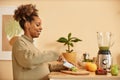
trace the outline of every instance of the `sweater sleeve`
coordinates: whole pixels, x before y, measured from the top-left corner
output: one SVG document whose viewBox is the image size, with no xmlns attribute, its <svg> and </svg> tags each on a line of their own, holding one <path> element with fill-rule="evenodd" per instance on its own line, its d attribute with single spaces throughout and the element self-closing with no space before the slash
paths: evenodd
<svg viewBox="0 0 120 80">
<path fill-rule="evenodd" d="M 57 60 L 59 55 L 57 52 L 52 51 L 48 51 L 40 52 L 39 50 L 32 46 L 32 48 L 29 48 L 29 46 L 27 47 L 25 43 L 23 42 L 25 41 L 18 41 L 18 43 L 17 41 L 13 47 L 13 51 L 12 49 L 13 53 L 13 54 L 16 60 L 19 65 L 25 68 L 33 68 L 40 64 L 51 61 Z"/>
</svg>

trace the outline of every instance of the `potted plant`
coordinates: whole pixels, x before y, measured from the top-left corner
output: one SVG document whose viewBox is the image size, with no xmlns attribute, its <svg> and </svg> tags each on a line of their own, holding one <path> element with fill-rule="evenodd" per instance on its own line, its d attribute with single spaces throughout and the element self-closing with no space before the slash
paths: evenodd
<svg viewBox="0 0 120 80">
<path fill-rule="evenodd" d="M 69 62 L 73 64 L 76 64 L 76 55 L 77 55 L 72 48 L 73 46 L 74 48 L 74 43 L 81 41 L 82 41 L 82 40 L 76 37 L 72 37 L 72 33 L 69 33 L 66 39 L 66 37 L 61 37 L 56 41 L 64 44 L 64 46 L 67 46 L 66 52 L 63 52 L 63 55 L 65 59 Z"/>
</svg>

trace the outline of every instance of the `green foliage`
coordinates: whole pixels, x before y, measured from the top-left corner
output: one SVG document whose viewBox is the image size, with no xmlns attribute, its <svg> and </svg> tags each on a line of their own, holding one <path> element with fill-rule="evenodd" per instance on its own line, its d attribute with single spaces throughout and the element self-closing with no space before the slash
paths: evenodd
<svg viewBox="0 0 120 80">
<path fill-rule="evenodd" d="M 22 31 L 22 30 L 19 25 L 17 21 L 16 23 L 16 21 L 12 19 L 10 20 L 7 22 L 6 21 L 5 28 L 5 33 L 8 35 L 6 36 L 12 37 L 21 33 Z"/>
<path fill-rule="evenodd" d="M 57 41 L 57 42 L 64 43 L 65 47 L 67 44 L 67 48 L 66 52 L 70 53 L 73 52 L 73 48 L 72 50 L 71 47 L 74 47 L 74 43 L 81 41 L 82 41 L 82 40 L 76 37 L 72 37 L 72 33 L 69 33 L 66 39 L 65 37 L 60 37 Z"/>
</svg>

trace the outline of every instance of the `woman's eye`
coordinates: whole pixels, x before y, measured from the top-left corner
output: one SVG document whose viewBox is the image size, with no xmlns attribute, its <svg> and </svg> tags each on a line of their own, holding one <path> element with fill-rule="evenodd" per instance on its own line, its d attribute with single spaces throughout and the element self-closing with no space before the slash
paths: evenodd
<svg viewBox="0 0 120 80">
<path fill-rule="evenodd" d="M 36 26 L 40 26 L 40 24 L 36 24 Z"/>
<path fill-rule="evenodd" d="M 39 24 L 36 24 L 36 26 L 39 26 Z"/>
</svg>

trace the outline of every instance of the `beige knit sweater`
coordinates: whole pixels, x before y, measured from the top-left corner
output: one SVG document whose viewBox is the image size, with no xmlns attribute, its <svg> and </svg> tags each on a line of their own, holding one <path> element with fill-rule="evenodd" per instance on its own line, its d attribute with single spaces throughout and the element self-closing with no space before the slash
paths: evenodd
<svg viewBox="0 0 120 80">
<path fill-rule="evenodd" d="M 33 41 L 33 40 L 24 35 L 23 35 L 17 39 L 13 46 L 12 51 L 12 56 L 13 70 L 13 74 L 14 80 L 48 80 L 48 75 L 50 71 L 49 70 L 47 62 L 49 61 L 53 61 L 58 59 L 59 54 L 55 52 L 51 51 L 45 52 L 41 52 L 34 46 Z"/>
</svg>

